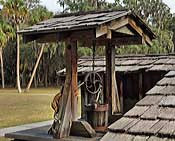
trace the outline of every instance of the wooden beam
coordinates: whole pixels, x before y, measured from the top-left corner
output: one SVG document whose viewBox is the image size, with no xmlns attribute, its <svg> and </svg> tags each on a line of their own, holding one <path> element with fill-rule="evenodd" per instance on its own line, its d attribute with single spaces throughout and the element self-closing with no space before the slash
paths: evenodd
<svg viewBox="0 0 175 141">
<path fill-rule="evenodd" d="M 57 129 L 56 133 L 53 136 L 56 138 L 62 138 L 67 137 L 69 136 L 72 122 L 72 118 L 71 101 L 71 78 L 72 80 L 71 72 L 72 74 L 71 67 L 71 46 L 69 45 L 66 46 L 65 54 L 66 70 L 66 78 L 64 86 L 63 94 L 63 98 L 61 102 L 62 102 L 61 104 L 62 106 L 60 108 L 60 117 L 57 123 L 56 122 Z M 59 122 L 60 120 L 60 124 Z"/>
<path fill-rule="evenodd" d="M 108 27 L 110 30 L 115 30 L 124 26 L 128 24 L 128 18 L 127 17 L 123 17 L 121 18 L 120 18 L 114 21 L 112 21 Z"/>
<path fill-rule="evenodd" d="M 72 99 L 71 98 L 72 108 L 72 118 L 73 120 L 77 120 L 78 118 L 77 112 L 78 110 L 78 79 L 77 81 L 78 77 L 77 68 L 78 68 L 77 59 L 78 59 L 77 55 L 78 57 L 77 52 L 77 41 L 71 41 L 71 67 L 72 71 L 71 76 L 72 74 L 71 89 L 72 89 L 71 91 L 72 95 L 71 93 Z"/>
<path fill-rule="evenodd" d="M 139 74 L 139 99 L 140 101 L 143 97 L 143 75 L 141 71 Z"/>
<path fill-rule="evenodd" d="M 135 45 L 142 44 L 142 38 L 139 36 L 129 36 L 131 37 L 127 36 L 129 37 L 114 37 L 111 39 L 111 43 L 114 45 Z M 91 47 L 92 45 L 92 40 L 87 38 L 85 39 L 79 40 L 80 46 L 85 47 Z M 97 38 L 96 41 L 96 46 L 105 46 L 107 43 L 109 39 L 106 39 L 106 37 L 99 37 L 101 38 Z M 114 32 L 113 35 L 115 34 Z"/>
<path fill-rule="evenodd" d="M 96 38 L 97 38 L 106 34 L 107 34 L 108 30 L 107 26 L 105 24 L 104 26 L 102 25 L 96 28 Z"/>
<path fill-rule="evenodd" d="M 124 111 L 124 105 L 123 102 L 124 104 L 123 93 L 123 79 L 122 81 L 123 77 L 122 76 L 122 79 L 120 81 L 120 99 L 121 113 L 125 112 Z"/>
<path fill-rule="evenodd" d="M 109 29 L 108 29 L 106 38 L 109 39 L 113 38 L 112 37 L 112 31 Z"/>
<path fill-rule="evenodd" d="M 112 103 L 112 98 L 114 97 L 115 93 L 115 86 L 114 82 L 115 78 L 114 79 L 115 75 L 114 72 L 115 74 L 115 46 L 112 46 L 111 41 L 109 40 L 107 45 L 106 46 L 106 93 L 105 97 L 106 101 L 105 101 L 109 106 L 109 116 L 111 116 L 113 111 L 112 112 L 112 108 L 117 109 L 113 107 L 115 106 L 111 104 L 114 104 L 114 100 Z"/>
<path fill-rule="evenodd" d="M 152 45 L 152 42 L 148 35 L 145 34 L 141 28 L 141 27 L 138 26 L 135 21 L 130 18 L 129 19 L 129 25 L 136 30 L 139 35 L 142 36 L 146 43 L 148 43 L 148 45 Z"/>
<path fill-rule="evenodd" d="M 110 44 L 112 45 L 110 45 L 111 51 L 111 77 L 110 75 L 111 79 L 111 86 L 110 90 L 111 88 L 112 100 L 112 114 L 115 114 L 120 112 L 120 102 L 118 92 L 117 84 L 116 80 L 116 76 L 115 73 L 116 75 L 115 68 L 115 45 Z"/>
<path fill-rule="evenodd" d="M 128 19 L 125 17 L 121 18 L 120 18 L 111 22 L 109 25 L 102 25 L 96 28 L 96 38 L 98 38 L 106 34 L 106 38 L 109 39 L 113 38 L 112 37 L 112 31 L 110 30 L 115 30 L 124 26 L 128 24 Z"/>
<path fill-rule="evenodd" d="M 132 36 L 136 35 L 126 26 L 119 28 L 113 31 L 115 32 L 122 33 L 128 35 L 134 35 Z"/>
</svg>

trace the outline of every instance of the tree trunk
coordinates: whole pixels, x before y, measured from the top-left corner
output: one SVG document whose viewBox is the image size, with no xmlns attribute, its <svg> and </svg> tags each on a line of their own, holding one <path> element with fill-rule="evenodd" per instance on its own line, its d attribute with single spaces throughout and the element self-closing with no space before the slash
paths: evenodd
<svg viewBox="0 0 175 141">
<path fill-rule="evenodd" d="M 0 49 L 0 54 L 1 68 L 1 72 L 2 84 L 2 88 L 5 88 L 4 79 L 4 73 L 3 62 L 2 49 L 1 47 Z"/>
<path fill-rule="evenodd" d="M 29 82 L 27 86 L 26 91 L 29 91 L 30 88 L 35 74 L 40 61 L 41 57 L 43 53 L 44 48 L 44 44 L 42 44 L 42 46 L 37 60 L 33 71 Z"/>
<path fill-rule="evenodd" d="M 19 35 L 20 34 L 16 33 L 16 42 L 17 56 L 17 60 L 16 64 L 17 62 L 16 66 L 17 64 L 16 70 L 17 68 L 16 72 L 17 70 L 17 84 L 18 92 L 21 93 L 22 92 L 20 84 L 20 72 L 19 68 L 20 62 L 20 40 Z M 16 25 L 17 33 L 19 30 L 19 25 Z"/>
</svg>

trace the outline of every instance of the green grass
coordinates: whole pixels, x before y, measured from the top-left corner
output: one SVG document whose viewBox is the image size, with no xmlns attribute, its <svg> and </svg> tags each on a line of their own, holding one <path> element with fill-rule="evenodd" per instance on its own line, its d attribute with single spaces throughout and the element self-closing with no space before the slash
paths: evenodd
<svg viewBox="0 0 175 141">
<path fill-rule="evenodd" d="M 50 106 L 50 104 L 54 96 L 59 90 L 55 88 L 51 88 L 47 89 L 31 89 L 31 91 L 30 92 L 24 93 L 19 94 L 15 89 L 3 89 L 5 90 L 0 89 L 0 128 L 8 127 L 13 126 L 29 123 L 31 123 L 41 121 L 48 120 L 52 118 L 53 112 Z"/>
<path fill-rule="evenodd" d="M 37 89 L 31 89 L 30 92 L 24 92 L 20 94 L 18 93 L 16 89 L 0 89 L 0 128 L 2 128 L 20 125 L 30 123 L 48 120 L 52 119 L 53 115 L 53 111 L 50 106 L 51 101 L 52 101 L 55 94 L 59 92 L 58 88 L 41 88 Z M 8 141 L 10 140 L 0 137 L 0 141 Z"/>
<path fill-rule="evenodd" d="M 55 94 L 59 92 L 59 88 L 40 88 L 36 89 L 31 89 L 30 92 L 24 92 L 20 94 L 18 93 L 16 89 L 0 89 L 0 128 L 2 128 L 14 126 L 31 123 L 42 121 L 49 120 L 53 118 L 53 110 L 52 110 L 50 105 L 55 95 Z M 10 140 L 0 137 L 0 141 L 10 141 Z M 80 116 L 80 105 L 78 108 L 78 113 Z M 80 100 L 81 98 L 79 96 L 79 106 L 80 104 Z M 80 95 L 80 90 L 79 93 Z"/>
</svg>

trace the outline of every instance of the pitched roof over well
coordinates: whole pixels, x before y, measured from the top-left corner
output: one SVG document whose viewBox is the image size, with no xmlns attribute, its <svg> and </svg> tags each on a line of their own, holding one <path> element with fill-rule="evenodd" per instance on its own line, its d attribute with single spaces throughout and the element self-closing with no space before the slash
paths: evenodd
<svg viewBox="0 0 175 141">
<path fill-rule="evenodd" d="M 22 33 L 25 39 L 26 37 L 27 41 L 29 41 L 36 40 L 40 38 L 40 41 L 42 38 L 42 42 L 53 41 L 58 41 L 62 40 L 62 41 L 69 37 L 79 40 L 81 39 L 82 41 L 82 35 L 81 37 L 77 37 L 77 33 L 72 33 L 75 31 L 85 31 L 84 36 L 85 34 L 86 38 L 92 38 L 89 40 L 93 40 L 103 36 L 103 35 L 107 35 L 104 37 L 108 39 L 113 39 L 119 43 L 124 44 L 134 44 L 142 44 L 144 39 L 146 44 L 151 44 L 152 39 L 156 38 L 154 34 L 151 30 L 137 15 L 130 11 L 126 10 L 119 10 L 117 11 L 96 11 L 76 13 L 62 14 L 56 16 L 48 20 L 39 23 L 35 25 L 22 30 L 17 33 Z M 130 38 L 130 41 L 122 40 L 121 37 L 125 37 Z M 46 39 L 46 35 L 47 33 L 47 38 Z M 112 35 L 115 34 L 115 36 Z M 83 34 L 82 32 L 81 35 Z M 90 36 L 92 37 L 87 37 Z"/>
<path fill-rule="evenodd" d="M 146 97 L 144 98 L 136 104 L 134 108 L 133 108 L 129 111 L 120 119 L 114 123 L 110 126 L 109 127 L 109 132 L 103 137 L 101 141 L 112 141 L 116 140 L 129 141 L 163 141 L 172 141 L 171 139 L 175 140 L 175 71 L 171 71 L 167 74 L 166 74 L 164 78 L 158 82 L 156 86 L 154 87 L 149 91 L 147 93 Z"/>
<path fill-rule="evenodd" d="M 171 71 L 175 71 L 175 55 L 154 55 L 150 56 L 148 55 L 135 55 L 133 56 L 116 56 L 115 63 L 116 67 L 115 68 L 116 72 L 122 72 L 127 73 L 134 72 L 142 70 L 149 71 L 164 71 L 166 72 Z M 92 57 L 82 57 L 84 58 L 80 58 L 78 62 L 78 70 L 79 74 L 83 74 L 93 70 L 92 66 L 93 62 Z M 100 72 L 106 71 L 105 70 L 105 57 L 96 57 L 95 60 L 95 71 Z M 65 73 L 65 69 L 58 71 L 59 76 Z"/>
</svg>

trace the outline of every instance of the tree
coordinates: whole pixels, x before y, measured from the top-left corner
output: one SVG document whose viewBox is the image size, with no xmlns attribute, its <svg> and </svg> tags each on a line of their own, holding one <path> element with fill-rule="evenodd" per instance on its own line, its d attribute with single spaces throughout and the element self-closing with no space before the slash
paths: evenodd
<svg viewBox="0 0 175 141">
<path fill-rule="evenodd" d="M 170 22 L 172 18 L 172 14 L 170 13 L 170 9 L 166 4 L 161 1 L 163 0 L 144 0 L 146 1 L 140 0 L 123 0 L 123 6 L 126 8 L 133 10 L 138 15 L 148 24 L 149 24 L 153 31 L 156 33 L 157 37 L 156 41 L 154 41 L 154 46 L 153 48 L 157 47 L 157 51 L 156 49 L 154 53 L 157 53 L 158 50 L 161 51 L 168 53 L 172 52 L 173 48 L 172 39 L 172 33 L 169 29 Z M 148 51 L 149 54 L 149 50 L 151 50 L 151 47 Z M 117 0 L 117 4 L 118 2 L 118 0 Z M 151 52 L 154 50 L 154 49 L 151 51 Z M 161 48 L 163 49 L 160 49 Z"/>
<path fill-rule="evenodd" d="M 109 5 L 108 1 L 107 3 L 106 0 L 58 0 L 58 4 L 62 7 L 63 7 L 63 12 L 69 12 L 67 11 L 74 12 L 79 12 L 77 11 L 81 12 L 83 11 L 98 10 L 107 9 Z"/>
<path fill-rule="evenodd" d="M 0 15 L 0 20 L 1 18 L 0 23 L 0 57 L 1 71 L 2 87 L 3 88 L 5 87 L 4 72 L 3 53 L 3 49 L 6 45 L 9 39 L 13 37 L 14 36 L 14 32 L 12 26 L 10 25 L 5 21 L 3 19 L 2 15 Z"/>
<path fill-rule="evenodd" d="M 1 3 L 3 6 L 3 7 L 2 11 L 4 15 L 8 20 L 15 28 L 16 32 L 16 41 L 17 57 L 16 71 L 17 73 L 17 82 L 18 92 L 21 93 L 20 78 L 20 72 L 19 68 L 20 62 L 20 38 L 18 32 L 20 28 L 20 25 L 26 21 L 28 15 L 28 11 L 24 1 L 22 0 L 2 0 Z"/>
<path fill-rule="evenodd" d="M 35 8 L 31 10 L 33 11 L 30 12 L 30 19 L 29 24 L 31 24 L 32 25 L 44 20 L 48 19 L 49 18 L 53 15 L 52 12 L 50 12 L 46 9 L 47 8 L 39 5 Z M 40 52 L 35 65 L 30 79 L 27 86 L 26 91 L 29 91 L 30 88 L 34 77 L 38 66 L 42 55 L 43 53 L 44 48 L 44 44 L 43 44 L 40 50 Z M 36 44 L 36 41 L 34 41 L 34 44 Z"/>
</svg>

